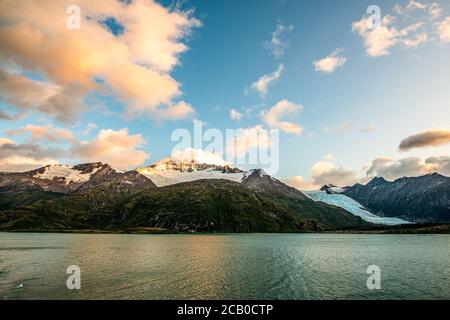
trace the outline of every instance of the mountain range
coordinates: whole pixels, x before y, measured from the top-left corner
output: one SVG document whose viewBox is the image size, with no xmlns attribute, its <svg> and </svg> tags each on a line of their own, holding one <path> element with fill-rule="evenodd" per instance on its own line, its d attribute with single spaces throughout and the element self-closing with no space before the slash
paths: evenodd
<svg viewBox="0 0 450 320">
<path fill-rule="evenodd" d="M 0 230 L 40 231 L 77 230 L 133 231 L 184 232 L 307 232 L 333 230 L 370 226 L 370 224 L 342 208 L 314 201 L 296 189 L 288 186 L 259 169 L 245 172 L 237 168 L 192 162 L 180 163 L 167 159 L 152 166 L 126 172 L 118 172 L 107 164 L 94 163 L 71 166 L 53 165 L 22 173 L 1 173 L 0 178 Z"/>
<path fill-rule="evenodd" d="M 89 163 L 72 166 L 51 165 L 27 172 L 15 173 L 0 173 L 0 230 L 19 231 L 66 231 L 89 230 L 109 232 L 308 232 L 365 229 L 378 225 L 400 225 L 413 221 L 424 222 L 446 222 L 448 217 L 448 178 L 437 175 L 429 175 L 428 186 L 436 185 L 434 189 L 421 186 L 416 191 L 409 179 L 421 184 L 425 183 L 417 178 L 407 178 L 392 183 L 376 178 L 366 185 L 341 188 L 329 185 L 316 192 L 302 192 L 285 184 L 259 169 L 244 171 L 231 166 L 200 163 L 193 161 L 176 161 L 169 158 L 147 167 L 125 172 L 118 172 L 109 165 L 101 163 Z M 420 203 L 425 210 L 403 211 L 412 200 L 415 209 Z M 394 187 L 401 200 L 395 201 L 395 197 L 387 196 Z M 406 193 L 400 192 L 399 181 L 403 181 Z M 393 210 L 383 202 L 393 200 Z M 416 211 L 421 218 L 414 220 Z"/>
</svg>

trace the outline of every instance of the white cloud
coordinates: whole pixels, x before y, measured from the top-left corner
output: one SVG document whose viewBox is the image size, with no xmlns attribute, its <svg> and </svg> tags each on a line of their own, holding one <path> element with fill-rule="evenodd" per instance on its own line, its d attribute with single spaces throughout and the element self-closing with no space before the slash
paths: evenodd
<svg viewBox="0 0 450 320">
<path fill-rule="evenodd" d="M 347 58 L 345 57 L 341 57 L 340 54 L 344 51 L 341 49 L 336 49 L 328 56 L 322 59 L 313 61 L 316 71 L 319 71 L 325 73 L 330 73 L 334 72 L 337 68 L 343 66 L 347 60 Z"/>
<path fill-rule="evenodd" d="M 438 24 L 437 30 L 440 40 L 444 43 L 450 42 L 450 16 Z"/>
<path fill-rule="evenodd" d="M 363 40 L 367 54 L 372 57 L 378 57 L 388 55 L 390 54 L 390 49 L 397 45 L 402 45 L 406 48 L 416 47 L 429 41 L 428 35 L 425 29 L 425 21 L 414 21 L 402 28 L 398 24 L 398 22 L 395 16 L 386 15 L 382 18 L 378 27 L 372 28 L 372 18 L 364 16 L 361 20 L 352 23 L 352 31 L 358 33 Z M 420 3 L 416 2 L 412 2 L 404 9 L 399 6 L 394 7 L 394 11 L 401 15 L 405 15 L 407 11 L 413 10 L 412 7 L 417 9 L 420 7 Z"/>
<path fill-rule="evenodd" d="M 71 147 L 71 153 L 74 158 L 81 159 L 82 161 L 95 162 L 99 161 L 107 163 L 120 170 L 124 170 L 134 168 L 140 165 L 149 158 L 149 154 L 146 152 L 138 149 L 146 142 L 140 134 L 130 135 L 127 129 L 123 129 L 116 131 L 109 129 L 108 130 L 102 129 L 99 133 L 92 141 L 82 141 Z"/>
<path fill-rule="evenodd" d="M 279 58 L 284 55 L 284 54 L 286 50 L 289 46 L 289 42 L 284 38 L 284 34 L 290 32 L 294 29 L 294 25 L 285 25 L 281 23 L 277 23 L 276 30 L 272 33 L 272 37 L 270 41 L 264 44 L 266 48 L 270 50 L 274 57 L 278 59 Z"/>
<path fill-rule="evenodd" d="M 310 180 L 305 179 L 303 176 L 300 175 L 298 176 L 289 177 L 281 180 L 285 183 L 290 186 L 304 191 L 312 190 L 316 190 L 320 189 L 321 186 L 319 186 L 315 184 Z"/>
<path fill-rule="evenodd" d="M 301 126 L 294 123 L 282 120 L 283 117 L 290 116 L 288 117 L 294 116 L 299 113 L 303 110 L 303 105 L 295 104 L 287 100 L 280 100 L 276 105 L 272 107 L 268 110 L 263 111 L 262 116 L 263 121 L 271 128 L 276 129 L 280 129 L 286 133 L 298 135 L 302 133 L 303 129 Z"/>
<path fill-rule="evenodd" d="M 414 38 L 409 39 L 405 39 L 401 42 L 407 47 L 417 47 L 422 44 L 427 42 L 428 40 L 428 35 L 426 32 L 422 32 L 414 37 Z"/>
<path fill-rule="evenodd" d="M 268 87 L 272 85 L 274 83 L 279 80 L 284 70 L 284 65 L 280 64 L 277 69 L 273 72 L 272 73 L 261 76 L 258 80 L 251 84 L 250 88 L 246 88 L 245 93 L 247 94 L 250 92 L 257 92 L 263 97 L 267 96 L 268 91 Z"/>
<path fill-rule="evenodd" d="M 229 112 L 229 116 L 232 120 L 236 120 L 237 121 L 241 120 L 242 116 L 243 116 L 242 113 L 241 113 L 235 109 L 231 109 Z"/>
<path fill-rule="evenodd" d="M 322 158 L 326 161 L 331 161 L 335 160 L 335 156 L 332 154 L 327 154 Z"/>
<path fill-rule="evenodd" d="M 186 149 L 173 151 L 171 157 L 174 161 L 183 162 L 188 162 L 195 161 L 201 163 L 218 165 L 222 166 L 229 165 L 222 157 L 222 156 L 216 153 L 207 151 L 200 149 L 188 148 Z"/>
<path fill-rule="evenodd" d="M 310 178 L 306 179 L 301 176 L 296 176 L 284 179 L 286 183 L 301 190 L 318 190 L 322 186 L 326 184 L 333 184 L 337 186 L 345 186 L 352 185 L 360 181 L 359 175 L 357 170 L 347 169 L 343 167 L 339 167 L 329 161 L 319 161 L 312 166 Z"/>
<path fill-rule="evenodd" d="M 192 16 L 192 11 L 170 10 L 152 0 L 116 1 L 100 1 L 80 0 L 76 2 L 82 9 L 81 30 L 69 30 L 66 26 L 66 8 L 73 3 L 69 0 L 43 0 L 38 2 L 31 0 L 5 0 L 0 2 L 0 35 L 2 63 L 14 65 L 22 75 L 24 70 L 38 73 L 46 81 L 36 81 L 24 76 L 3 71 L 0 92 L 1 99 L 21 109 L 29 109 L 50 115 L 62 121 L 70 121 L 86 107 L 82 103 L 87 94 L 94 90 L 106 94 L 112 95 L 123 103 L 129 115 L 145 114 L 157 119 L 178 119 L 192 114 L 192 107 L 174 102 L 181 93 L 180 84 L 170 74 L 174 67 L 179 64 L 179 55 L 187 49 L 185 40 L 193 29 L 200 26 L 200 22 Z M 114 36 L 100 21 L 112 17 L 125 28 L 121 36 Z M 31 95 L 20 96 L 27 87 Z"/>
<path fill-rule="evenodd" d="M 254 127 L 237 129 L 237 134 L 227 140 L 226 151 L 227 155 L 227 159 L 233 159 L 238 158 L 245 157 L 245 155 L 256 150 L 262 150 L 271 149 L 272 143 L 268 130 L 264 129 L 262 125 L 259 125 Z"/>
<path fill-rule="evenodd" d="M 381 25 L 373 29 L 373 30 L 369 28 L 370 22 L 371 22 L 370 18 L 363 17 L 361 20 L 352 23 L 352 31 L 358 33 L 363 39 L 366 50 L 369 56 L 376 57 L 390 54 L 389 53 L 389 49 L 397 43 L 397 39 L 399 35 L 398 30 L 389 26 L 392 24 L 393 18 L 389 16 L 386 16 L 381 19 Z"/>
</svg>

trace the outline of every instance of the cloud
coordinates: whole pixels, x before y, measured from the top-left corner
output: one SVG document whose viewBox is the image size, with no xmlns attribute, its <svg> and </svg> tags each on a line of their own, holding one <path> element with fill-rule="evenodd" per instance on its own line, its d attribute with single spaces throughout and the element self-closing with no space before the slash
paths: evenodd
<svg viewBox="0 0 450 320">
<path fill-rule="evenodd" d="M 311 171 L 310 178 L 306 179 L 302 176 L 295 176 L 283 179 L 287 184 L 302 190 L 317 190 L 322 186 L 330 183 L 341 187 L 354 185 L 356 183 L 365 183 L 374 177 L 379 176 L 391 181 L 403 177 L 414 177 L 436 172 L 446 175 L 450 175 L 450 156 L 438 156 L 436 157 L 429 157 L 424 160 L 417 157 L 410 157 L 399 159 L 384 157 L 375 158 L 370 165 L 360 170 L 355 170 L 337 166 L 333 163 L 329 161 L 319 161 L 312 166 Z"/>
<path fill-rule="evenodd" d="M 414 37 L 415 38 L 408 39 L 404 39 L 402 43 L 407 47 L 417 47 L 422 44 L 427 42 L 428 40 L 428 36 L 426 32 L 422 32 Z"/>
<path fill-rule="evenodd" d="M 216 153 L 207 151 L 200 149 L 188 148 L 186 149 L 173 151 L 171 157 L 175 161 L 184 162 L 188 162 L 195 161 L 201 163 L 218 165 L 222 166 L 229 165 L 222 157 L 222 156 Z"/>
<path fill-rule="evenodd" d="M 335 160 L 335 156 L 332 154 L 327 154 L 322 158 L 326 161 L 331 161 Z"/>
<path fill-rule="evenodd" d="M 251 84 L 249 88 L 246 88 L 245 93 L 247 94 L 251 92 L 257 92 L 263 97 L 267 96 L 268 91 L 268 87 L 270 86 L 277 81 L 278 81 L 282 74 L 284 70 L 284 65 L 280 64 L 277 69 L 273 72 L 272 73 L 261 76 L 258 80 Z"/>
<path fill-rule="evenodd" d="M 0 110 L 0 120 L 13 120 L 14 118 L 13 116 L 2 110 Z"/>
<path fill-rule="evenodd" d="M 0 69 L 0 100 L 6 103 L 14 106 L 18 109 L 23 111 L 28 110 L 35 110 L 54 117 L 61 122 L 71 122 L 74 118 L 74 114 L 83 110 L 83 108 L 79 92 L 75 87 L 65 89 L 60 86 L 41 81 L 32 80 L 24 76 L 9 73 Z M 1 26 L 0 28 L 0 38 L 1 36 Z"/>
<path fill-rule="evenodd" d="M 9 135 L 17 135 L 30 134 L 30 141 L 34 142 L 40 140 L 51 142 L 66 142 L 73 143 L 75 142 L 75 138 L 72 132 L 66 129 L 62 128 L 56 128 L 50 125 L 40 126 L 29 124 L 20 128 L 8 130 L 5 132 Z"/>
<path fill-rule="evenodd" d="M 241 120 L 242 116 L 243 116 L 242 113 L 241 113 L 235 109 L 231 109 L 229 112 L 229 117 L 233 120 L 237 121 Z"/>
<path fill-rule="evenodd" d="M 393 20 L 390 16 L 385 16 L 381 21 L 381 25 L 377 27 L 372 30 L 369 28 L 370 18 L 363 17 L 361 20 L 352 23 L 352 31 L 358 33 L 363 39 L 367 54 L 370 56 L 375 57 L 381 56 L 389 54 L 389 49 L 397 43 L 398 31 L 394 28 L 389 27 Z"/>
<path fill-rule="evenodd" d="M 396 4 L 393 9 L 393 11 L 397 14 L 401 16 L 406 16 L 408 17 L 412 12 L 417 10 L 421 10 L 425 11 L 427 7 L 427 5 L 415 0 L 410 0 L 408 4 L 405 6 L 401 6 L 400 4 Z"/>
<path fill-rule="evenodd" d="M 412 0 L 410 0 L 409 3 L 406 8 L 408 9 L 406 10 L 418 10 L 416 9 L 425 10 L 427 7 L 428 6 L 418 1 Z"/>
<path fill-rule="evenodd" d="M 330 162 L 326 161 L 319 161 L 312 167 L 311 172 L 311 180 L 314 185 L 320 186 L 330 183 L 339 186 L 343 186 L 352 185 L 358 181 L 358 174 L 357 170 L 347 169 L 343 167 L 338 167 L 334 164 Z"/>
<path fill-rule="evenodd" d="M 450 143 L 450 130 L 442 129 L 435 130 L 430 130 L 409 136 L 401 141 L 399 146 L 399 150 L 403 151 L 407 151 L 416 148 L 433 147 L 445 145 Z"/>
<path fill-rule="evenodd" d="M 440 17 L 442 13 L 443 10 L 439 3 L 434 2 L 435 3 L 431 3 L 433 4 L 429 6 L 428 11 L 432 19 L 436 19 Z"/>
<path fill-rule="evenodd" d="M 319 71 L 325 73 L 330 73 L 334 72 L 337 68 L 343 66 L 347 60 L 347 58 L 339 56 L 343 51 L 343 49 L 336 49 L 328 56 L 322 59 L 313 61 L 316 71 Z"/>
<path fill-rule="evenodd" d="M 450 42 L 450 17 L 447 17 L 447 18 L 438 24 L 437 31 L 441 42 L 445 43 Z"/>
<path fill-rule="evenodd" d="M 123 129 L 116 131 L 109 129 L 102 129 L 99 133 L 92 141 L 83 141 L 71 147 L 71 153 L 73 157 L 83 160 L 81 161 L 94 162 L 99 161 L 108 163 L 115 168 L 121 170 L 125 170 L 137 167 L 150 157 L 147 152 L 138 149 L 145 143 L 145 141 L 140 134 L 132 135 L 129 134 L 127 129 Z"/>
<path fill-rule="evenodd" d="M 62 149 L 44 147 L 40 145 L 33 143 L 16 144 L 13 140 L 6 138 L 0 138 L 0 171 L 23 171 L 35 169 L 44 165 L 57 163 L 56 158 L 61 156 L 65 153 Z"/>
<path fill-rule="evenodd" d="M 195 110 L 190 104 L 183 101 L 180 101 L 180 102 L 173 104 L 168 105 L 167 107 L 161 110 L 160 111 L 159 119 L 161 120 L 165 119 L 172 120 L 177 120 L 192 116 L 195 114 Z"/>
<path fill-rule="evenodd" d="M 363 126 L 359 126 L 359 129 L 360 131 L 368 133 L 373 132 L 376 130 L 376 126 L 372 124 L 368 124 L 370 125 Z"/>
<path fill-rule="evenodd" d="M 318 190 L 322 186 L 326 184 L 333 184 L 337 186 L 345 186 L 352 185 L 360 181 L 359 175 L 357 170 L 347 169 L 343 167 L 339 167 L 329 161 L 319 161 L 312 166 L 310 178 L 306 179 L 301 176 L 296 176 L 283 179 L 287 184 L 292 186 L 301 190 Z"/>
<path fill-rule="evenodd" d="M 264 129 L 262 125 L 257 126 L 248 128 L 239 128 L 234 136 L 227 138 L 227 144 L 225 150 L 227 155 L 226 159 L 233 159 L 245 157 L 245 155 L 256 150 L 266 150 L 272 148 L 272 141 L 270 136 L 268 130 Z"/>
<path fill-rule="evenodd" d="M 316 190 L 320 189 L 321 186 L 316 185 L 311 181 L 304 178 L 304 177 L 300 175 L 298 176 L 289 177 L 281 180 L 285 183 L 290 186 L 298 189 L 301 190 L 307 191 L 308 190 Z"/>
<path fill-rule="evenodd" d="M 423 22 L 414 22 L 402 28 L 395 25 L 398 22 L 395 16 L 387 15 L 382 17 L 379 26 L 373 26 L 372 18 L 364 16 L 361 20 L 352 23 L 352 32 L 356 32 L 363 40 L 367 54 L 372 57 L 377 57 L 389 55 L 391 48 L 397 45 L 402 45 L 407 48 L 416 47 L 428 41 L 428 34 L 423 30 L 425 23 Z M 395 6 L 394 11 L 402 15 L 406 14 L 405 12 L 412 9 L 403 10 L 400 6 Z M 412 3 L 413 7 L 417 6 L 417 3 Z"/>
<path fill-rule="evenodd" d="M 303 129 L 301 126 L 294 123 L 282 120 L 283 117 L 295 115 L 299 113 L 303 110 L 303 105 L 295 104 L 287 100 L 281 100 L 274 106 L 269 109 L 262 112 L 262 118 L 269 127 L 275 129 L 280 129 L 286 133 L 298 135 L 302 133 Z"/>
<path fill-rule="evenodd" d="M 325 127 L 322 130 L 322 131 L 327 133 L 332 132 L 347 132 L 352 130 L 352 124 L 349 122 L 346 121 L 339 124 Z"/>
<path fill-rule="evenodd" d="M 88 135 L 90 132 L 98 127 L 95 123 L 89 123 L 84 130 L 83 130 L 81 134 L 84 136 Z"/>
<path fill-rule="evenodd" d="M 265 42 L 264 46 L 271 51 L 272 55 L 277 59 L 281 58 L 284 54 L 286 50 L 289 46 L 289 42 L 284 38 L 284 34 L 290 32 L 294 29 L 294 25 L 285 25 L 281 23 L 277 23 L 276 30 L 272 33 L 272 37 L 270 41 Z"/>
<path fill-rule="evenodd" d="M 450 175 L 450 156 L 439 156 L 437 157 L 430 157 L 425 160 L 425 163 L 428 167 L 430 171 L 435 172 L 439 172 L 445 175 Z"/>
<path fill-rule="evenodd" d="M 381 176 L 388 180 L 394 180 L 403 177 L 409 177 L 420 176 L 435 171 L 440 171 L 444 174 L 448 174 L 450 171 L 442 172 L 441 161 L 434 163 L 427 163 L 428 159 L 425 161 L 417 157 L 410 157 L 399 159 L 394 159 L 385 157 L 381 157 L 373 160 L 366 173 L 367 177 Z"/>
<path fill-rule="evenodd" d="M 185 103 L 180 104 L 173 101 L 181 94 L 180 85 L 169 73 L 179 64 L 179 55 L 188 49 L 184 41 L 194 29 L 201 25 L 197 19 L 193 18 L 191 11 L 170 10 L 151 0 L 117 1 L 102 1 L 94 3 L 88 0 L 77 0 L 82 13 L 80 30 L 71 30 L 66 27 L 66 9 L 72 2 L 68 0 L 43 0 L 38 2 L 31 0 L 16 1 L 5 0 L 0 3 L 0 55 L 3 64 L 14 65 L 19 71 L 17 75 L 2 71 L 0 93 L 3 100 L 21 109 L 31 109 L 54 117 L 61 121 L 72 121 L 77 114 L 87 107 L 83 105 L 83 100 L 92 92 L 113 96 L 123 103 L 128 115 L 148 115 L 156 119 L 178 119 L 192 113 L 192 108 Z M 123 33 L 119 35 L 112 34 L 103 21 L 108 18 L 113 18 L 123 29 Z M 24 75 L 25 71 L 39 74 L 41 80 L 32 79 Z M 31 94 L 22 95 L 23 91 Z"/>
</svg>

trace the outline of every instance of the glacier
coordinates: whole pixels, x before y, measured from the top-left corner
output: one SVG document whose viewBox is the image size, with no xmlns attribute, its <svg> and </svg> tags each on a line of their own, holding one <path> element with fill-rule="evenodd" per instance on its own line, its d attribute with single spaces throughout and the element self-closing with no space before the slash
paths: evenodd
<svg viewBox="0 0 450 320">
<path fill-rule="evenodd" d="M 381 217 L 374 214 L 368 211 L 359 203 L 353 199 L 349 197 L 342 194 L 334 193 L 330 194 L 324 191 L 301 191 L 308 197 L 315 201 L 319 201 L 340 207 L 348 211 L 356 216 L 360 217 L 364 220 L 375 224 L 386 225 L 391 225 L 410 224 L 410 222 L 397 218 L 385 217 Z"/>
</svg>

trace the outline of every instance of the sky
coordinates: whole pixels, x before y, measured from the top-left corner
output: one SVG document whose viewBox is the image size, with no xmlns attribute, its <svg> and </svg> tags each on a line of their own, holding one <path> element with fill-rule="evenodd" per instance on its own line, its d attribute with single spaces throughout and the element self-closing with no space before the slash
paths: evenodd
<svg viewBox="0 0 450 320">
<path fill-rule="evenodd" d="M 374 176 L 382 176 L 389 180 L 405 176 L 416 176 L 436 171 L 450 176 L 450 4 L 443 0 L 350 1 L 244 0 L 238 2 L 213 0 L 180 1 L 120 0 L 100 1 L 22 1 L 0 0 L 0 171 L 23 171 L 54 163 L 107 162 L 122 171 L 151 164 L 170 155 L 176 143 L 170 138 L 178 128 L 194 132 L 194 122 L 202 122 L 204 129 L 241 129 L 234 142 L 242 144 L 236 152 L 244 155 L 255 148 L 268 148 L 271 143 L 269 130 L 279 130 L 279 165 L 275 175 L 299 189 L 314 189 L 327 182 L 342 186 L 367 181 Z M 243 169 L 249 169 L 259 164 L 242 164 Z M 252 139 L 254 133 L 259 134 L 260 140 Z M 224 158 L 229 150 L 225 141 Z M 376 4 L 375 12 L 367 9 Z"/>
</svg>

